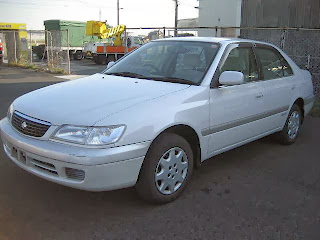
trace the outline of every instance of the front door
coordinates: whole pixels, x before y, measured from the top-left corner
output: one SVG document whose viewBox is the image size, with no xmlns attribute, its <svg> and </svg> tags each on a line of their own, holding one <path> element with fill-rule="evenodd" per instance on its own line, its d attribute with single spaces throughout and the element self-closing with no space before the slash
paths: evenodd
<svg viewBox="0 0 320 240">
<path fill-rule="evenodd" d="M 255 56 L 251 44 L 233 44 L 228 46 L 218 70 L 219 75 L 225 71 L 236 71 L 244 73 L 244 84 L 231 86 L 218 86 L 210 90 L 210 128 L 204 133 L 209 135 L 209 151 L 208 155 L 212 156 L 230 149 L 242 144 L 251 139 L 264 133 L 265 129 L 261 127 L 261 117 L 263 117 L 264 107 L 263 99 L 264 89 L 261 85 L 260 77 Z"/>
</svg>

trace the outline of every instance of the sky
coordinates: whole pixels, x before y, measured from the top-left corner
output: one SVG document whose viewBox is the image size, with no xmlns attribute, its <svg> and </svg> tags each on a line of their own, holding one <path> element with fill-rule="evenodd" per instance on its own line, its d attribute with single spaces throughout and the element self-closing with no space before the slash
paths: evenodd
<svg viewBox="0 0 320 240">
<path fill-rule="evenodd" d="M 101 21 L 107 20 L 109 24 L 115 26 L 117 23 L 117 13 L 116 8 L 117 4 L 117 0 L 33 0 L 0 0 L 0 22 L 4 22 L 27 23 L 27 30 L 40 30 L 44 29 L 43 21 L 51 19 L 74 20 L 78 21 L 99 20 L 99 12 L 101 9 Z M 128 27 L 174 27 L 174 7 L 175 5 L 173 0 L 120 0 L 120 8 L 124 8 L 120 12 L 120 24 L 124 24 Z M 178 19 L 198 17 L 198 10 L 193 7 L 200 5 L 198 0 L 180 0 L 179 3 Z"/>
</svg>

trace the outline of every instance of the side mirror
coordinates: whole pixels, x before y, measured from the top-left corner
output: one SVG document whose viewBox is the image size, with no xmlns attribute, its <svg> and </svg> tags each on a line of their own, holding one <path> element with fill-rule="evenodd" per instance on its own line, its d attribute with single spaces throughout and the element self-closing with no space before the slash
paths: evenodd
<svg viewBox="0 0 320 240">
<path fill-rule="evenodd" d="M 235 71 L 226 71 L 222 73 L 219 78 L 219 83 L 222 85 L 239 85 L 244 83 L 244 77 L 243 73 Z"/>
<path fill-rule="evenodd" d="M 110 61 L 107 65 L 107 69 L 111 68 L 115 63 L 114 61 Z"/>
</svg>

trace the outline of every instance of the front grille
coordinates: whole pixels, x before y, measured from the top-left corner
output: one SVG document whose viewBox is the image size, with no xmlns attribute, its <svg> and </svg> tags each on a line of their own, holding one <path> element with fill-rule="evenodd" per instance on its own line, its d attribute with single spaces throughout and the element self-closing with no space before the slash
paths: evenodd
<svg viewBox="0 0 320 240">
<path fill-rule="evenodd" d="M 48 163 L 38 160 L 31 158 L 30 161 L 31 164 L 39 170 L 49 173 L 49 174 L 58 175 L 58 173 L 54 165 L 50 163 Z"/>
<path fill-rule="evenodd" d="M 15 111 L 13 114 L 11 122 L 12 122 L 13 127 L 19 131 L 20 132 L 26 135 L 36 137 L 41 137 L 44 135 L 51 125 L 49 122 L 47 122 L 30 117 L 19 112 Z"/>
</svg>

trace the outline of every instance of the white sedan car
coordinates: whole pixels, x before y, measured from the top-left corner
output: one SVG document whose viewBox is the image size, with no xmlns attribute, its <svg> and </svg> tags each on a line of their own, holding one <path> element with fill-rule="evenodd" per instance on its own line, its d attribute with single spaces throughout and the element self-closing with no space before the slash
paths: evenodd
<svg viewBox="0 0 320 240">
<path fill-rule="evenodd" d="M 165 203 L 174 200 L 182 193 L 191 177 L 194 168 L 200 166 L 202 162 L 216 155 L 276 132 L 283 144 L 292 144 L 296 140 L 305 117 L 311 109 L 314 101 L 313 87 L 310 73 L 299 68 L 284 52 L 270 44 L 241 39 L 199 38 L 188 37 L 157 40 L 149 43 L 134 51 L 115 63 L 111 63 L 105 72 L 77 80 L 57 84 L 34 91 L 17 98 L 9 108 L 7 117 L 0 122 L 0 130 L 5 152 L 18 166 L 35 175 L 56 183 L 75 188 L 92 191 L 103 191 L 135 186 L 139 194 L 142 198 L 155 203 Z"/>
</svg>

